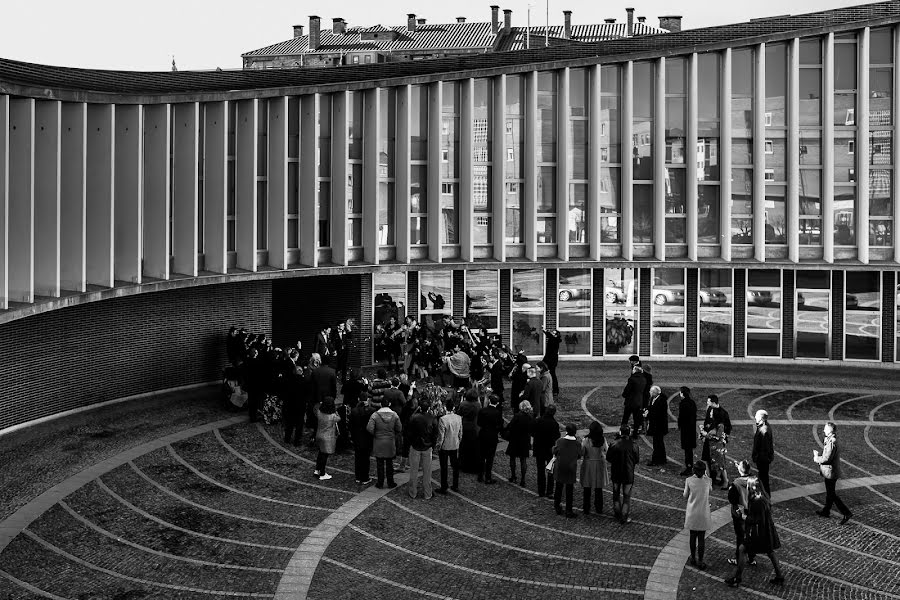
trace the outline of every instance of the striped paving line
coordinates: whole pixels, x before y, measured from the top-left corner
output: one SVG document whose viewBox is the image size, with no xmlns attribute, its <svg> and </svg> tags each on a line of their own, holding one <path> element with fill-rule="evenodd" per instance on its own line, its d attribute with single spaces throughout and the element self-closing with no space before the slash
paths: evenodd
<svg viewBox="0 0 900 600">
<path fill-rule="evenodd" d="M 288 455 L 300 461 L 308 464 L 315 465 L 315 461 L 305 457 L 292 451 L 283 445 L 278 443 L 265 429 L 258 421 L 256 424 L 257 428 L 264 438 L 273 446 Z M 327 471 L 333 471 L 355 476 L 355 473 L 352 471 L 335 467 L 327 467 Z"/>
<path fill-rule="evenodd" d="M 651 570 L 645 590 L 645 600 L 677 600 L 678 587 L 685 564 L 690 555 L 689 544 L 689 531 L 685 529 L 675 535 L 660 553 Z M 778 503 L 822 493 L 822 483 L 799 486 L 775 491 L 772 495 L 772 503 Z M 851 489 L 876 485 L 900 484 L 900 474 L 888 476 L 878 476 L 839 480 L 838 489 Z M 710 536 L 723 526 L 731 523 L 730 507 L 724 507 L 712 512 L 711 526 L 705 535 Z M 879 590 L 878 593 L 894 598 L 899 597 Z M 827 579 L 833 579 L 826 575 L 814 573 Z"/>
<path fill-rule="evenodd" d="M 361 576 L 407 591 L 415 593 L 417 595 L 430 598 L 434 598 L 438 600 L 456 600 L 455 598 L 438 594 L 410 586 L 387 579 L 383 577 L 366 572 L 324 556 L 321 561 L 349 571 Z M 302 598 L 306 598 L 305 594 Z"/>
<path fill-rule="evenodd" d="M 421 560 L 439 565 L 443 567 L 465 572 L 470 575 L 525 585 L 582 591 L 597 592 L 609 592 L 632 595 L 641 595 L 642 591 L 617 588 L 610 588 L 591 586 L 585 586 L 552 582 L 547 582 L 511 577 L 474 569 L 460 565 L 455 564 L 422 554 L 384 540 L 354 525 L 350 525 L 349 529 L 375 542 L 397 551 L 416 557 Z"/>
<path fill-rule="evenodd" d="M 177 452 L 170 444 L 167 449 L 171 457 L 198 477 L 211 484 L 235 494 L 245 496 L 256 500 L 303 509 L 331 512 L 334 509 L 317 506 L 302 504 L 255 494 L 230 486 L 211 477 L 203 473 L 181 456 Z"/>
<path fill-rule="evenodd" d="M 222 563 L 217 563 L 189 557 L 177 555 L 161 551 L 133 542 L 113 533 L 91 521 L 71 508 L 65 501 L 60 501 L 59 505 L 72 517 L 99 534 L 140 551 L 173 560 L 199 565 L 227 569 L 272 573 L 280 573 L 281 569 L 277 569 Z"/>
<path fill-rule="evenodd" d="M 247 421 L 247 416 L 237 416 L 183 430 L 131 448 L 89 467 L 57 484 L 30 501 L 0 523 L 0 554 L 8 546 L 10 542 L 40 516 L 61 500 L 86 484 L 140 456 L 168 445 L 209 431 Z"/>
</svg>

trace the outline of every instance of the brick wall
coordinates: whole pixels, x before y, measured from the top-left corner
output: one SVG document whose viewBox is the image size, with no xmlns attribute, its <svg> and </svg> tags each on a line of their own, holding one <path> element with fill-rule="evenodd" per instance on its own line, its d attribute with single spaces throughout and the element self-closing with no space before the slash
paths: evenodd
<svg viewBox="0 0 900 600">
<path fill-rule="evenodd" d="M 225 359 L 225 337 L 229 325 L 242 326 L 253 332 L 272 333 L 272 284 L 268 280 L 196 287 L 104 300 L 62 309 L 14 321 L 0 326 L 0 429 L 58 413 L 132 395 L 220 379 Z"/>
<path fill-rule="evenodd" d="M 407 275 L 407 299 L 408 315 L 418 320 L 419 320 L 420 301 L 419 288 L 419 275 L 418 271 L 410 271 Z"/>
<path fill-rule="evenodd" d="M 638 353 L 642 356 L 649 356 L 651 349 L 651 331 L 652 309 L 652 269 L 648 268 L 643 268 L 639 270 L 639 296 L 637 301 L 640 308 L 639 316 L 639 334 Z"/>
<path fill-rule="evenodd" d="M 558 283 L 557 269 L 546 269 L 545 280 L 545 299 L 546 303 L 545 316 L 545 328 L 549 331 L 558 327 L 557 322 Z"/>
<path fill-rule="evenodd" d="M 793 359 L 795 355 L 794 351 L 795 309 L 796 296 L 795 271 L 786 268 L 783 272 L 782 303 L 782 358 L 787 359 Z"/>
<path fill-rule="evenodd" d="M 603 356 L 605 348 L 605 324 L 603 311 L 605 294 L 604 277 L 604 269 L 600 268 L 593 269 L 592 290 L 591 298 L 593 311 L 592 322 L 592 356 Z"/>
<path fill-rule="evenodd" d="M 844 283 L 844 275 L 843 271 L 835 270 L 832 276 L 832 343 L 831 360 L 843 360 L 844 329 L 844 306 L 845 302 Z"/>
<path fill-rule="evenodd" d="M 733 332 L 734 338 L 733 342 L 734 348 L 734 358 L 742 358 L 746 356 L 746 335 L 745 331 L 746 317 L 746 269 L 735 269 L 733 274 L 734 290 L 733 302 L 734 320 Z"/>
<path fill-rule="evenodd" d="M 699 270 L 690 268 L 686 270 L 686 330 L 685 334 L 686 356 L 695 358 L 698 354 L 698 337 L 699 283 Z"/>
<path fill-rule="evenodd" d="M 466 311 L 465 300 L 465 270 L 454 270 L 452 274 L 452 292 L 453 314 L 454 319 L 458 322 L 463 323 Z"/>
<path fill-rule="evenodd" d="M 368 365 L 373 363 L 373 347 L 370 333 L 374 319 L 373 292 L 373 275 L 370 273 L 360 274 L 360 291 L 361 295 L 360 318 L 357 324 L 358 328 L 354 333 L 356 351 L 355 356 L 351 356 L 351 365 L 356 367 L 358 363 L 362 365 Z M 417 302 L 413 304 L 407 303 L 407 307 L 417 306 Z"/>
<path fill-rule="evenodd" d="M 511 282 L 512 272 L 508 269 L 501 269 L 499 273 L 500 287 L 500 321 L 499 326 L 502 342 L 507 345 L 511 345 Z"/>
<path fill-rule="evenodd" d="M 895 355 L 896 333 L 896 298 L 897 292 L 896 287 L 897 283 L 896 278 L 896 273 L 888 271 L 883 273 L 882 290 L 882 326 L 883 330 L 882 347 L 882 362 L 894 362 Z"/>
<path fill-rule="evenodd" d="M 276 345 L 291 345 L 300 339 L 305 350 L 312 353 L 317 333 L 327 324 L 333 327 L 339 322 L 353 317 L 361 327 L 353 337 L 354 349 L 350 354 L 351 366 L 359 367 L 362 356 L 360 347 L 371 344 L 365 340 L 371 335 L 371 318 L 363 322 L 360 301 L 362 294 L 361 275 L 335 275 L 284 279 L 272 281 L 272 316 L 273 338 Z"/>
</svg>

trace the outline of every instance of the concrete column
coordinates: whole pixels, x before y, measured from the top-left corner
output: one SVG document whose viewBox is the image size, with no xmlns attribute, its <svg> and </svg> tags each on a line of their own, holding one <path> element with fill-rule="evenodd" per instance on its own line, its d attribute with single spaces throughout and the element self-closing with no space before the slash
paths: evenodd
<svg viewBox="0 0 900 600">
<path fill-rule="evenodd" d="M 143 201 L 142 171 L 143 163 L 143 107 L 139 105 L 116 105 L 115 135 L 114 236 L 114 276 L 116 280 L 137 283 L 142 283 L 142 261 L 143 233 L 141 225 L 141 208 Z"/>
<path fill-rule="evenodd" d="M 0 310 L 8 309 L 9 293 L 9 163 L 10 159 L 9 136 L 10 131 L 9 106 L 9 97 L 5 95 L 0 95 Z"/>
<path fill-rule="evenodd" d="M 31 99 L 11 99 L 9 105 L 9 169 L 8 182 L 9 206 L 8 210 L 9 300 L 30 303 L 34 301 L 34 265 L 35 175 L 34 171 L 35 161 L 35 101 Z"/>
<path fill-rule="evenodd" d="M 822 141 L 822 223 L 823 257 L 826 263 L 833 263 L 834 259 L 834 103 L 834 35 L 831 31 L 825 37 L 823 60 L 823 118 Z"/>
<path fill-rule="evenodd" d="M 87 105 L 83 103 L 63 103 L 61 107 L 61 156 L 66 158 L 61 160 L 60 181 L 60 288 L 82 292 L 86 290 L 86 179 L 87 141 Z"/>
<path fill-rule="evenodd" d="M 570 72 L 568 67 L 557 71 L 557 161 L 556 176 L 557 216 L 556 220 L 557 238 L 557 256 L 564 261 L 569 261 L 569 229 L 568 225 L 569 179 L 568 151 L 572 141 L 569 135 L 569 84 Z"/>
<path fill-rule="evenodd" d="M 286 269 L 288 264 L 287 253 L 287 210 L 288 176 L 287 160 L 288 154 L 288 99 L 285 95 L 268 99 L 267 130 L 267 183 L 268 203 L 267 217 L 268 265 L 278 269 Z M 338 243 L 333 244 L 335 255 L 344 254 L 337 249 L 345 248 Z M 339 220 L 346 232 L 346 220 L 345 216 Z M 344 144 L 346 149 L 346 136 L 343 136 Z"/>
<path fill-rule="evenodd" d="M 143 272 L 146 276 L 161 279 L 169 279 L 170 250 L 169 227 L 170 223 L 171 163 L 170 158 L 171 138 L 171 110 L 169 104 L 152 104 L 144 107 L 144 124 L 143 203 Z"/>
<path fill-rule="evenodd" d="M 460 225 L 459 240 L 461 248 L 459 257 L 464 261 L 469 262 L 473 261 L 473 239 L 472 230 L 474 226 L 474 213 L 472 197 L 473 191 L 473 149 L 474 79 L 470 78 L 460 82 L 461 93 L 460 122 L 460 140 L 459 221 Z"/>
<path fill-rule="evenodd" d="M 688 71 L 686 154 L 686 235 L 688 258 L 692 261 L 696 261 L 698 257 L 698 157 L 697 146 L 699 110 L 698 57 L 697 53 L 692 53 L 687 61 Z"/>
<path fill-rule="evenodd" d="M 320 94 L 312 94 L 301 97 L 300 141 L 301 139 L 300 162 L 299 244 L 300 256 L 300 263 L 315 268 L 318 264 L 318 190 L 317 182 L 318 170 L 317 149 L 319 134 L 318 115 L 320 108 Z M 374 194 L 374 189 L 370 188 L 369 193 Z M 365 258 L 370 259 L 368 253 Z M 369 206 L 368 202 L 363 206 Z"/>
<path fill-rule="evenodd" d="M 205 270 L 215 273 L 227 274 L 227 208 L 228 186 L 228 150 L 229 110 L 228 101 L 207 103 L 205 108 L 204 139 L 204 242 Z"/>
<path fill-rule="evenodd" d="M 506 75 L 499 75 L 493 79 L 494 88 L 492 121 L 490 130 L 492 137 L 492 183 L 493 210 L 492 217 L 493 255 L 495 260 L 502 262 L 506 261 L 505 225 L 506 215 L 505 170 L 506 158 L 505 154 L 506 90 Z"/>
<path fill-rule="evenodd" d="M 411 192 L 410 181 L 411 175 L 410 158 L 411 154 L 410 137 L 411 102 L 411 84 L 397 88 L 397 111 L 396 120 L 397 126 L 395 172 L 395 212 L 397 224 L 395 239 L 397 258 L 399 262 L 410 263 L 410 212 Z"/>
<path fill-rule="evenodd" d="M 235 142 L 236 243 L 237 259 L 237 267 L 254 273 L 257 269 L 256 253 L 257 249 L 257 170 L 258 103 L 259 99 L 239 100 L 236 111 Z"/>
<path fill-rule="evenodd" d="M 666 110 L 665 101 L 666 79 L 666 70 L 665 57 L 660 57 L 656 62 L 655 66 L 654 115 L 652 131 L 653 166 L 654 177 L 653 194 L 654 201 L 653 212 L 655 257 L 659 260 L 666 260 L 666 246 L 665 223 L 666 218 L 665 203 L 665 188 L 664 183 L 666 174 L 665 159 L 665 128 Z"/>
<path fill-rule="evenodd" d="M 787 134 L 787 161 L 788 169 L 787 176 L 786 217 L 786 239 L 788 246 L 788 257 L 791 262 L 798 263 L 800 259 L 799 244 L 799 219 L 800 171 L 800 136 L 799 83 L 800 72 L 799 63 L 800 42 L 799 38 L 793 38 L 788 44 L 788 59 L 789 63 L 788 80 L 788 91 L 786 100 Z"/>
<path fill-rule="evenodd" d="M 629 61 L 623 65 L 624 72 L 622 81 L 621 116 L 621 217 L 619 225 L 622 248 L 622 256 L 624 260 L 631 261 L 634 255 L 633 236 L 633 199 L 634 195 L 633 182 L 633 162 L 631 154 L 633 131 L 633 106 L 634 68 L 633 61 Z"/>
<path fill-rule="evenodd" d="M 858 37 L 858 72 L 857 143 L 856 147 L 857 165 L 857 194 L 856 233 L 858 252 L 858 260 L 864 264 L 869 264 L 869 240 L 868 236 L 869 218 L 869 173 L 870 169 L 869 160 L 869 152 L 870 74 L 869 70 L 870 58 L 869 52 L 870 38 L 870 27 L 864 27 Z"/>
<path fill-rule="evenodd" d="M 61 103 L 57 101 L 37 101 L 35 107 L 34 156 L 34 238 L 34 264 L 35 294 L 43 296 L 60 297 L 60 243 L 61 231 L 60 218 L 61 138 L 60 134 L 61 116 Z"/>
<path fill-rule="evenodd" d="M 732 132 L 731 109 L 732 81 L 732 50 L 728 48 L 722 52 L 722 63 L 720 97 L 720 145 L 719 149 L 720 167 L 720 231 L 721 256 L 723 261 L 730 261 L 732 248 L 731 239 L 731 209 L 732 187 L 731 175 L 732 165 Z"/>
<path fill-rule="evenodd" d="M 114 160 L 116 146 L 115 129 L 115 106 L 110 104 L 88 104 L 87 109 L 86 211 L 86 253 L 87 283 L 107 287 L 114 287 L 114 204 L 115 182 Z"/>
<path fill-rule="evenodd" d="M 599 150 L 601 145 L 601 65 L 595 65 L 589 68 L 589 79 L 590 93 L 588 145 L 589 158 L 588 167 L 588 232 L 590 244 L 589 258 L 594 261 L 600 260 L 601 254 L 601 214 L 599 206 L 600 202 L 600 179 L 601 175 Z"/>
<path fill-rule="evenodd" d="M 754 73 L 755 83 L 754 87 L 753 142 L 753 197 L 752 201 L 753 219 L 753 241 L 755 258 L 760 262 L 764 262 L 766 253 L 765 232 L 765 148 L 764 144 L 766 131 L 764 118 L 766 110 L 765 101 L 765 43 L 757 44 L 754 59 Z"/>
<path fill-rule="evenodd" d="M 900 231 L 900 202 L 894 201 L 893 224 L 894 263 L 900 263 L 900 241 L 898 241 L 898 231 Z M 896 115 L 900 115 L 900 79 L 896 66 L 894 70 L 893 85 L 892 112 L 895 117 L 896 124 Z M 900 57 L 900 26 L 893 27 L 893 55 L 895 58 L 895 66 L 897 63 L 897 57 Z M 896 199 L 896 195 L 900 190 L 900 168 L 895 167 L 892 173 L 893 181 L 893 192 Z M 895 149 L 900 148 L 900 127 L 895 126 L 893 129 L 892 146 Z M 0 168 L 2 168 L 2 163 L 0 163 Z"/>
<path fill-rule="evenodd" d="M 434 262 L 441 262 L 442 257 L 441 171 L 442 160 L 441 153 L 442 109 L 442 83 L 438 81 L 429 85 L 428 108 L 428 145 L 427 154 L 428 158 L 427 181 L 427 201 L 428 259 Z"/>
<path fill-rule="evenodd" d="M 525 110 L 525 144 L 523 153 L 524 157 L 525 190 L 523 211 L 524 215 L 524 231 L 523 238 L 525 245 L 525 258 L 534 262 L 537 258 L 537 215 L 536 211 L 537 199 L 537 179 L 538 171 L 536 159 L 537 155 L 537 138 L 540 133 L 536 130 L 537 124 L 537 86 L 538 74 L 534 71 L 526 73 Z"/>
<path fill-rule="evenodd" d="M 198 199 L 199 157 L 200 105 L 196 102 L 172 105 L 173 133 L 172 145 L 173 149 L 173 236 L 172 240 L 173 270 L 178 273 L 195 277 L 198 273 L 197 259 L 199 251 L 198 233 L 199 215 Z"/>
</svg>

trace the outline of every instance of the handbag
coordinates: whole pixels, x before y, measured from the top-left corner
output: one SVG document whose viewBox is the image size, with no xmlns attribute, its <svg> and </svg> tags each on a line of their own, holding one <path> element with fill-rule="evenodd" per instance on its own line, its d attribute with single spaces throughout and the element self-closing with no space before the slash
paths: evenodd
<svg viewBox="0 0 900 600">
<path fill-rule="evenodd" d="M 547 472 L 552 473 L 554 469 L 556 461 L 556 457 L 555 456 L 546 464 L 545 469 Z"/>
</svg>

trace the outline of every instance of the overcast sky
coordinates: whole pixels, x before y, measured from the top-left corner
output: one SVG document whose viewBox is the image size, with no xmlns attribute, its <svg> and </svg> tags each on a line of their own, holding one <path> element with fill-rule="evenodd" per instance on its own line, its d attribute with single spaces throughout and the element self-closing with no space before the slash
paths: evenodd
<svg viewBox="0 0 900 600">
<path fill-rule="evenodd" d="M 324 27 L 330 27 L 332 17 L 343 17 L 351 25 L 405 25 L 407 13 L 414 13 L 432 23 L 453 23 L 458 15 L 470 21 L 489 21 L 492 2 L 513 10 L 513 26 L 526 24 L 528 0 L 458 0 L 446 3 L 391 0 L 344 0 L 340 2 L 299 2 L 295 0 L 232 1 L 170 0 L 129 1 L 125 0 L 2 0 L 2 18 L 0 22 L 0 57 L 36 63 L 78 67 L 137 70 L 169 70 L 174 55 L 179 70 L 241 68 L 241 53 L 291 38 L 293 24 L 307 25 L 310 13 L 322 17 Z M 562 10 L 572 10 L 574 24 L 601 23 L 606 18 L 626 19 L 625 7 L 634 6 L 637 16 L 646 16 L 649 24 L 658 25 L 658 15 L 682 15 L 685 29 L 745 21 L 752 18 L 803 13 L 868 3 L 856 0 L 703 0 L 669 1 L 659 0 L 597 1 L 575 0 L 549 0 L 550 24 L 562 24 Z M 532 2 L 531 23 L 538 26 L 546 22 L 546 1 Z"/>
</svg>

